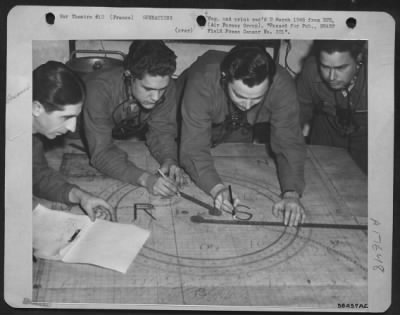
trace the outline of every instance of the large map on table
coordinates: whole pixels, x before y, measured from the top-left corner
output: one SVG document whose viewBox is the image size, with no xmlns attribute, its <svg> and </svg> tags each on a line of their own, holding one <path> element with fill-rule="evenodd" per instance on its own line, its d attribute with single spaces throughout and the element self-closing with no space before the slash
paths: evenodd
<svg viewBox="0 0 400 315">
<path fill-rule="evenodd" d="M 343 225 L 367 225 L 367 189 L 366 178 L 356 167 L 344 151 L 339 149 L 316 147 L 309 148 L 306 169 L 307 187 L 302 200 L 307 212 L 307 223 L 316 223 L 317 227 L 301 228 L 278 226 L 268 223 L 281 221 L 272 215 L 272 204 L 279 199 L 280 191 L 274 163 L 267 154 L 263 146 L 250 144 L 226 144 L 213 151 L 216 166 L 225 182 L 230 185 L 241 201 L 239 218 L 251 217 L 250 221 L 234 220 L 229 213 L 214 214 L 200 203 L 212 205 L 212 200 L 192 183 L 184 187 L 182 196 L 165 199 L 149 195 L 145 189 L 104 177 L 90 166 L 85 154 L 72 151 L 63 155 L 61 171 L 70 181 L 104 198 L 117 209 L 118 222 L 135 224 L 151 231 L 150 237 L 126 274 L 91 266 L 40 260 L 34 263 L 33 298 L 36 302 L 201 305 L 283 306 L 337 307 L 337 303 L 356 302 L 364 304 L 368 303 L 367 276 L 367 231 L 360 229 L 345 229 Z M 141 142 L 123 148 L 139 166 L 155 171 L 158 166 Z M 154 209 L 140 209 L 134 210 L 134 204 L 152 204 Z M 327 227 L 318 227 L 318 223 L 325 223 Z M 191 198 L 201 201 L 196 203 Z"/>
</svg>

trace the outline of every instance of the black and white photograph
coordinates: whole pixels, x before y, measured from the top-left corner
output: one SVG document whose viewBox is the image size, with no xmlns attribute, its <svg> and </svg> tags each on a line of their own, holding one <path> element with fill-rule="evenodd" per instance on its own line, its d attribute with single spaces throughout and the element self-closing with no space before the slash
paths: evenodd
<svg viewBox="0 0 400 315">
<path fill-rule="evenodd" d="M 5 255 L 5 300 L 16 307 L 157 309 L 164 310 L 277 310 L 374 311 L 385 310 L 390 302 L 392 204 L 386 200 L 393 194 L 393 109 L 394 25 L 389 16 L 375 12 L 374 18 L 389 35 L 382 38 L 367 22 L 363 12 L 340 12 L 262 11 L 128 8 L 28 7 L 16 7 L 9 17 L 9 31 L 22 36 L 8 41 L 8 64 L 16 66 L 16 71 L 7 75 L 7 97 Z M 26 20 L 27 15 L 36 17 L 31 30 L 25 35 L 11 26 Z M 17 180 L 24 173 L 32 174 L 32 179 L 21 185 Z M 26 213 L 18 231 L 11 227 L 22 217 Z M 18 114 L 18 123 L 8 122 Z M 385 199 L 388 207 L 378 207 Z M 16 256 L 25 262 L 14 263 Z M 16 276 L 20 264 L 25 266 Z M 378 138 L 385 131 L 387 138 Z"/>
</svg>

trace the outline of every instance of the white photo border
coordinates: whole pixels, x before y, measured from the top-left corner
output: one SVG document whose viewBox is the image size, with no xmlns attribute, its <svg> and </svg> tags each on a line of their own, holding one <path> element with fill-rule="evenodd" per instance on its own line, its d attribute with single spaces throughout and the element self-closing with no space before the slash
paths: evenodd
<svg viewBox="0 0 400 315">
<path fill-rule="evenodd" d="M 41 6 L 16 6 L 8 13 L 7 28 L 7 61 L 5 181 L 5 222 L 4 299 L 11 307 L 30 308 L 36 306 L 28 303 L 32 298 L 32 272 L 31 267 L 32 255 L 31 228 L 32 190 L 31 121 L 28 107 L 31 101 L 32 41 L 37 40 L 122 39 L 149 39 L 182 40 L 188 39 L 243 40 L 243 34 L 208 33 L 206 27 L 198 27 L 196 17 L 203 14 L 206 18 L 215 16 L 258 17 L 310 17 L 310 11 L 290 11 L 203 9 L 129 8 Z M 379 12 L 312 11 L 312 18 L 332 18 L 335 27 L 320 29 L 309 28 L 291 29 L 290 33 L 252 34 L 246 35 L 246 39 L 368 39 L 368 101 L 369 105 L 368 122 L 369 129 L 368 178 L 368 214 L 369 218 L 368 251 L 368 310 L 372 312 L 385 310 L 390 305 L 393 215 L 393 154 L 394 132 L 394 61 L 395 21 L 388 13 Z M 181 306 L 115 305 L 70 304 L 52 303 L 46 307 L 63 308 L 118 308 L 153 309 L 157 307 L 164 309 L 204 309 L 204 307 Z M 383 245 L 380 255 L 385 272 L 381 272 L 376 266 L 377 251 L 372 250 L 378 236 Z M 61 19 L 61 14 L 89 16 L 102 15 L 108 21 L 92 19 Z M 155 21 L 142 19 L 143 15 L 172 16 L 172 20 Z M 47 24 L 45 17 L 50 11 L 57 17 L 54 25 Z M 349 16 L 357 19 L 357 26 L 352 29 L 345 24 Z M 111 19 L 112 14 L 123 16 L 133 15 L 133 20 Z M 251 307 L 252 310 L 265 310 L 269 307 Z M 207 309 L 228 309 L 210 305 Z"/>
</svg>

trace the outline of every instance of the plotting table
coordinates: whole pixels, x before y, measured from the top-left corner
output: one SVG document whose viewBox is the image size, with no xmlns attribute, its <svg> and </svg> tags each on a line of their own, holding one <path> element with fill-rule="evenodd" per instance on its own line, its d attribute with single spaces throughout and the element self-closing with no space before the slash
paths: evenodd
<svg viewBox="0 0 400 315">
<path fill-rule="evenodd" d="M 216 166 L 225 182 L 230 184 L 242 203 L 249 207 L 253 218 L 245 224 L 240 224 L 233 220 L 231 215 L 224 213 L 219 216 L 210 215 L 209 210 L 181 197 L 167 199 L 151 196 L 143 189 L 105 177 L 89 166 L 86 155 L 71 147 L 62 155 L 60 171 L 72 182 L 104 198 L 117 209 L 118 221 L 122 223 L 135 224 L 150 230 L 151 235 L 125 275 L 90 265 L 69 264 L 52 261 L 39 260 L 33 264 L 33 300 L 38 302 L 206 305 L 337 307 L 337 303 L 367 303 L 367 231 L 355 229 L 306 228 L 254 225 L 253 221 L 262 222 L 279 221 L 272 214 L 272 204 L 277 200 L 280 192 L 274 163 L 268 155 L 263 145 L 249 144 L 222 144 L 213 151 Z M 367 225 L 367 180 L 343 149 L 314 146 L 308 148 L 308 156 L 305 173 L 307 186 L 302 200 L 307 212 L 307 223 Z M 139 166 L 155 171 L 158 166 L 141 142 L 122 142 L 121 146 Z M 213 200 L 191 183 L 183 189 L 184 193 L 211 205 Z M 156 207 L 148 213 L 139 210 L 134 221 L 133 203 L 151 203 Z M 214 223 L 193 222 L 199 216 Z M 71 212 L 81 213 L 77 208 Z"/>
</svg>

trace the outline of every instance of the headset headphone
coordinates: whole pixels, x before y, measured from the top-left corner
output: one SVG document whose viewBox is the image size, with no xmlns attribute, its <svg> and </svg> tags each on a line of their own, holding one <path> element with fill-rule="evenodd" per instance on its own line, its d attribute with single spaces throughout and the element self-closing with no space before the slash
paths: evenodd
<svg viewBox="0 0 400 315">
<path fill-rule="evenodd" d="M 348 85 L 345 89 L 346 93 L 347 104 L 346 108 L 341 108 L 338 104 L 336 92 L 334 93 L 335 101 L 336 114 L 334 120 L 328 116 L 328 120 L 335 129 L 343 136 L 349 136 L 358 131 L 360 126 L 354 116 L 355 108 L 352 108 L 351 104 L 350 95 L 350 89 L 352 85 L 354 85 L 358 78 L 360 71 L 363 64 L 364 55 L 362 51 L 356 58 L 356 68 L 355 73 Z M 358 103 L 352 106 L 358 106 Z"/>
<path fill-rule="evenodd" d="M 132 87 L 132 83 L 135 77 L 134 77 L 129 69 L 125 69 L 123 73 L 123 77 L 126 97 L 125 100 L 116 106 L 112 113 L 112 117 L 114 125 L 112 132 L 113 139 L 127 139 L 136 136 L 143 140 L 148 128 L 147 123 L 149 115 L 150 110 L 143 108 L 139 101 L 136 98 L 133 93 Z M 122 111 L 126 112 L 132 107 L 130 106 L 136 107 L 136 114 L 132 116 L 126 114 L 127 117 L 123 117 L 119 122 L 115 117 L 117 110 L 122 109 Z M 161 98 L 157 102 L 156 106 L 160 103 L 164 102 L 165 98 L 164 93 Z"/>
<path fill-rule="evenodd" d="M 134 136 L 138 136 L 142 141 L 147 129 L 147 122 L 142 120 L 141 113 L 142 109 L 139 103 L 134 96 L 132 89 L 132 81 L 134 78 L 129 69 L 125 69 L 123 73 L 123 78 L 126 97 L 122 102 L 115 107 L 112 113 L 112 117 L 114 125 L 112 132 L 112 138 L 122 140 L 130 138 Z M 122 109 L 123 112 L 127 112 L 131 105 L 135 106 L 139 106 L 137 111 L 137 115 L 130 117 L 123 117 L 119 122 L 115 117 L 117 110 Z"/>
<path fill-rule="evenodd" d="M 131 70 L 126 69 L 123 73 L 124 83 L 126 96 L 127 100 L 131 100 L 133 101 L 135 99 L 133 94 L 132 87 L 131 82 L 132 84 L 133 77 L 130 71 Z"/>
<path fill-rule="evenodd" d="M 362 58 L 361 60 L 357 62 L 356 67 L 357 73 L 363 65 L 363 63 Z"/>
</svg>

